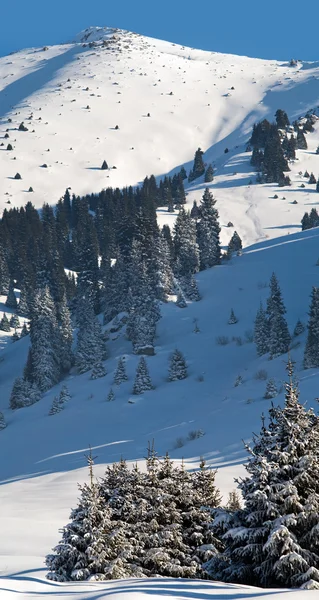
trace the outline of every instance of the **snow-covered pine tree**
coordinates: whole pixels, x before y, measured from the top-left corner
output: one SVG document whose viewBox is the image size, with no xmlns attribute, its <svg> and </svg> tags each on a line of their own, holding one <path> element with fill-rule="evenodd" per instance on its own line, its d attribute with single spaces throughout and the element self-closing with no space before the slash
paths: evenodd
<svg viewBox="0 0 319 600">
<path fill-rule="evenodd" d="M 265 394 L 264 395 L 264 399 L 271 399 L 275 398 L 278 394 L 278 389 L 275 380 L 272 378 L 270 378 L 267 383 L 266 386 Z"/>
<path fill-rule="evenodd" d="M 1 295 L 7 295 L 9 290 L 10 280 L 8 265 L 6 256 L 2 244 L 0 247 L 0 291 Z"/>
<path fill-rule="evenodd" d="M 298 319 L 293 332 L 293 336 L 296 337 L 302 334 L 305 330 L 305 325 L 302 323 L 300 319 Z"/>
<path fill-rule="evenodd" d="M 0 412 L 0 430 L 5 429 L 7 425 L 3 414 L 4 413 Z"/>
<path fill-rule="evenodd" d="M 182 206 L 174 224 L 174 258 L 175 256 L 174 271 L 175 275 L 179 278 L 198 272 L 199 268 L 199 250 L 196 238 L 196 224 L 188 212 L 187 213 Z"/>
<path fill-rule="evenodd" d="M 92 380 L 93 380 L 104 377 L 107 373 L 106 369 L 103 364 L 102 362 L 98 362 L 94 364 L 90 378 Z"/>
<path fill-rule="evenodd" d="M 232 254 L 241 250 L 242 248 L 242 242 L 240 237 L 237 232 L 238 231 L 235 231 L 232 236 L 228 245 L 227 251 L 227 255 L 230 259 L 232 255 Z"/>
<path fill-rule="evenodd" d="M 207 569 L 211 577 L 227 582 L 242 583 L 264 587 L 302 587 L 306 589 L 319 589 L 318 549 L 319 505 L 318 417 L 299 402 L 299 392 L 293 380 L 293 370 L 291 361 L 288 363 L 289 381 L 286 386 L 285 408 L 271 408 L 269 412 L 270 423 L 268 429 L 263 424 L 260 435 L 254 437 L 252 446 L 245 446 L 250 456 L 246 465 L 248 476 L 238 483 L 245 502 L 245 508 L 236 511 L 233 525 L 223 536 L 225 547 L 223 554 L 212 559 Z"/>
<path fill-rule="evenodd" d="M 180 352 L 177 348 L 170 357 L 169 362 L 169 375 L 168 377 L 169 381 L 174 381 L 181 380 L 187 378 L 187 366 L 186 361 L 181 351 Z"/>
<path fill-rule="evenodd" d="M 177 294 L 177 298 L 175 304 L 180 308 L 185 308 L 187 307 L 187 303 L 183 292 L 179 287 Z"/>
<path fill-rule="evenodd" d="M 3 316 L 0 322 L 0 330 L 7 332 L 10 332 L 10 324 L 8 319 L 6 313 L 3 313 Z"/>
<path fill-rule="evenodd" d="M 51 416 L 57 414 L 63 410 L 64 408 L 64 403 L 60 402 L 60 400 L 59 396 L 55 396 L 52 403 L 49 413 L 48 412 L 49 416 Z"/>
<path fill-rule="evenodd" d="M 128 380 L 128 377 L 126 373 L 125 363 L 125 359 L 124 357 L 120 357 L 118 361 L 117 367 L 114 376 L 114 384 L 119 385 L 124 382 Z"/>
<path fill-rule="evenodd" d="M 46 287 L 37 291 L 35 295 L 30 329 L 31 345 L 28 361 L 28 367 L 25 371 L 25 376 L 31 383 L 35 383 L 41 392 L 44 392 L 60 381 L 61 375 L 60 345 L 61 341 L 58 326 L 55 307 L 47 285 Z"/>
<path fill-rule="evenodd" d="M 10 397 L 10 408 L 13 410 L 29 406 L 39 401 L 41 396 L 40 392 L 36 385 L 29 382 L 21 378 L 17 378 L 14 382 Z"/>
<path fill-rule="evenodd" d="M 172 269 L 172 258 L 170 248 L 162 232 L 154 241 L 154 249 L 152 253 L 152 267 L 154 282 L 156 289 L 156 299 L 166 302 L 169 295 L 174 292 L 174 277 Z"/>
<path fill-rule="evenodd" d="M 283 302 L 280 287 L 276 275 L 273 273 L 270 280 L 270 294 L 267 300 L 267 308 L 266 312 L 269 320 L 269 347 L 270 357 L 273 358 L 287 352 L 289 348 L 289 345 L 291 340 L 286 320 L 284 317 L 286 310 Z"/>
<path fill-rule="evenodd" d="M 304 368 L 314 368 L 319 366 L 319 287 L 313 287 L 311 296 L 311 300 L 309 314 L 308 329 L 307 342 L 306 340 L 303 365 L 304 363 Z"/>
<path fill-rule="evenodd" d="M 205 177 L 204 179 L 205 183 L 209 183 L 213 181 L 214 177 L 214 170 L 211 164 L 209 164 L 205 172 Z"/>
<path fill-rule="evenodd" d="M 17 301 L 14 290 L 14 284 L 12 280 L 10 282 L 9 289 L 6 301 L 5 303 L 8 308 L 17 309 L 18 303 L 17 305 Z"/>
<path fill-rule="evenodd" d="M 82 303 L 83 310 L 81 318 L 80 325 L 77 337 L 77 342 L 75 352 L 75 363 L 79 373 L 84 373 L 90 370 L 98 362 L 106 360 L 107 356 L 106 347 L 103 338 L 102 329 L 99 320 L 94 314 L 92 302 L 87 298 L 85 303 Z"/>
<path fill-rule="evenodd" d="M 61 369 L 63 373 L 68 373 L 74 361 L 73 350 L 72 352 L 73 336 L 73 330 L 72 326 L 71 315 L 68 307 L 66 295 L 64 294 L 61 302 L 58 307 L 59 319 L 60 343 L 60 353 Z"/>
<path fill-rule="evenodd" d="M 15 329 L 20 327 L 20 323 L 19 318 L 16 314 L 13 314 L 10 320 L 10 327 L 15 328 Z"/>
<path fill-rule="evenodd" d="M 230 316 L 228 320 L 228 324 L 234 324 L 238 323 L 238 320 L 235 314 L 233 309 L 231 309 Z"/>
<path fill-rule="evenodd" d="M 147 364 L 143 355 L 139 361 L 136 372 L 135 380 L 133 390 L 133 395 L 139 395 L 145 392 L 153 389 L 153 387 L 149 373 Z"/>
<path fill-rule="evenodd" d="M 257 312 L 254 325 L 254 339 L 256 346 L 258 356 L 261 356 L 265 354 L 269 351 L 269 322 L 265 311 L 262 304 L 260 302 L 260 306 Z"/>
<path fill-rule="evenodd" d="M 220 233 L 220 228 L 218 220 L 218 212 L 215 207 L 216 201 L 208 188 L 206 188 L 199 207 L 200 213 L 200 219 L 197 224 L 197 239 L 200 255 L 200 268 L 203 270 L 214 266 L 220 264 L 221 252 L 219 235 Z"/>
<path fill-rule="evenodd" d="M 26 323 L 25 321 L 21 330 L 20 336 L 21 338 L 24 337 L 29 334 L 29 331 Z"/>
<path fill-rule="evenodd" d="M 107 396 L 107 401 L 110 402 L 114 401 L 115 400 L 115 396 L 114 392 L 112 388 L 110 388 L 110 390 Z"/>
<path fill-rule="evenodd" d="M 188 274 L 188 275 L 181 278 L 179 282 L 180 285 L 186 298 L 191 301 L 196 302 L 201 300 L 201 296 L 198 287 L 197 282 L 193 274 Z"/>
</svg>

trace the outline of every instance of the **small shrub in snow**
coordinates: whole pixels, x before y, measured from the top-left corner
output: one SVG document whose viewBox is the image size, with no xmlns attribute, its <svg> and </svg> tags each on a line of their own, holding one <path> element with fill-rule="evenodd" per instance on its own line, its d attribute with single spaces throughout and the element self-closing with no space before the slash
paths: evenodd
<svg viewBox="0 0 319 600">
<path fill-rule="evenodd" d="M 204 431 L 201 429 L 197 429 L 199 430 L 191 430 L 188 434 L 187 438 L 189 441 L 193 441 L 202 437 L 205 435 Z"/>
<path fill-rule="evenodd" d="M 14 179 L 19 180 L 23 179 L 22 178 L 20 174 L 21 173 L 16 173 L 16 176 L 15 174 Z"/>
<path fill-rule="evenodd" d="M 194 327 L 193 332 L 195 333 L 199 333 L 200 331 L 200 329 L 198 323 L 198 319 L 196 318 L 193 319 Z"/>
<path fill-rule="evenodd" d="M 255 374 L 254 378 L 257 380 L 267 380 L 268 375 L 266 370 L 264 369 L 259 369 Z"/>
<path fill-rule="evenodd" d="M 238 386 L 243 384 L 243 379 L 241 375 L 238 375 L 235 381 L 234 386 L 234 387 L 238 387 Z"/>
<path fill-rule="evenodd" d="M 273 378 L 270 378 L 267 383 L 265 392 L 264 397 L 264 399 L 271 399 L 275 398 L 278 394 L 278 391 L 277 386 Z"/>
<path fill-rule="evenodd" d="M 230 341 L 228 336 L 217 336 L 216 339 L 216 344 L 222 346 L 228 345 Z"/>
<path fill-rule="evenodd" d="M 254 339 L 254 334 L 253 330 L 246 330 L 244 334 L 245 338 L 245 342 L 248 343 L 253 343 Z"/>
<path fill-rule="evenodd" d="M 243 344 L 243 340 L 241 336 L 233 336 L 232 341 L 236 343 L 237 346 L 242 346 Z"/>
</svg>

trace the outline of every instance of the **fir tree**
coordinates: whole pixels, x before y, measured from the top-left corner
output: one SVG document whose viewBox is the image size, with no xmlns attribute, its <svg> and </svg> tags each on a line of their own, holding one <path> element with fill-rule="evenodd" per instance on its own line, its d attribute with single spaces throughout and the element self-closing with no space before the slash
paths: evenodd
<svg viewBox="0 0 319 600">
<path fill-rule="evenodd" d="M 64 408 L 64 403 L 59 400 L 61 399 L 57 396 L 55 396 L 53 400 L 52 405 L 49 412 L 49 416 L 51 416 L 57 414 L 63 410 Z"/>
<path fill-rule="evenodd" d="M 92 380 L 93 380 L 104 377 L 107 373 L 105 368 L 102 362 L 98 362 L 94 364 L 90 378 Z"/>
<path fill-rule="evenodd" d="M 231 309 L 230 316 L 228 322 L 228 324 L 235 324 L 239 321 L 238 320 L 233 310 L 234 309 Z"/>
<path fill-rule="evenodd" d="M 8 319 L 6 313 L 3 313 L 3 316 L 0 322 L 0 330 L 7 332 L 10 332 L 10 324 Z"/>
<path fill-rule="evenodd" d="M 276 122 L 278 128 L 281 129 L 286 129 L 290 124 L 290 122 L 286 112 L 281 109 L 278 109 L 275 114 Z"/>
<path fill-rule="evenodd" d="M 0 430 L 3 430 L 7 425 L 2 412 L 0 412 Z"/>
<path fill-rule="evenodd" d="M 81 320 L 77 338 L 77 342 L 75 352 L 75 363 L 79 373 L 84 373 L 92 369 L 97 362 L 104 361 L 107 357 L 106 347 L 103 338 L 101 325 L 94 313 L 92 302 L 89 299 L 85 298 L 82 304 L 82 309 Z"/>
<path fill-rule="evenodd" d="M 207 187 L 200 203 L 200 219 L 197 225 L 197 238 L 200 255 L 200 268 L 203 270 L 214 266 L 220 263 L 221 250 L 219 236 L 220 232 L 220 228 L 218 220 L 218 212 L 214 206 L 215 206 L 216 201 Z"/>
<path fill-rule="evenodd" d="M 226 507 L 229 511 L 234 512 L 240 509 L 241 509 L 241 504 L 240 497 L 236 489 L 233 491 L 229 492 L 228 501 Z"/>
<path fill-rule="evenodd" d="M 305 330 L 305 326 L 298 318 L 298 320 L 294 329 L 293 336 L 296 337 L 302 334 Z"/>
<path fill-rule="evenodd" d="M 278 391 L 277 386 L 273 378 L 269 379 L 267 383 L 265 392 L 264 397 L 264 399 L 271 399 L 275 398 L 278 394 Z"/>
<path fill-rule="evenodd" d="M 254 436 L 253 446 L 245 446 L 250 456 L 246 468 L 249 475 L 238 483 L 245 502 L 245 507 L 235 512 L 233 521 L 223 537 L 225 548 L 223 554 L 212 559 L 207 569 L 211 577 L 227 582 L 233 582 L 264 587 L 301 587 L 307 589 L 319 589 L 318 551 L 319 501 L 318 420 L 312 410 L 308 411 L 298 400 L 299 392 L 292 378 L 292 364 L 289 362 L 289 381 L 286 387 L 285 405 L 283 409 L 272 407 L 269 412 L 270 423 L 267 430 L 264 422 L 259 436 Z"/>
<path fill-rule="evenodd" d="M 112 388 L 111 387 L 107 397 L 107 401 L 110 402 L 111 402 L 115 400 L 115 396 L 114 392 Z"/>
<path fill-rule="evenodd" d="M 196 225 L 188 212 L 187 214 L 182 206 L 180 210 L 174 225 L 174 235 L 175 259 L 174 272 L 177 277 L 181 277 L 198 272 L 199 268 L 199 250 L 196 238 Z"/>
<path fill-rule="evenodd" d="M 193 168 L 189 175 L 188 181 L 192 181 L 203 175 L 205 172 L 205 166 L 203 160 L 203 152 L 199 147 L 195 154 Z"/>
<path fill-rule="evenodd" d="M 29 333 L 26 322 L 25 321 L 21 330 L 20 336 L 21 338 L 24 337 L 29 334 Z"/>
<path fill-rule="evenodd" d="M 133 395 L 139 395 L 145 392 L 153 389 L 153 387 L 145 358 L 142 356 L 138 364 L 136 374 L 133 390 Z"/>
<path fill-rule="evenodd" d="M 187 378 L 188 373 L 187 372 L 187 366 L 186 361 L 181 351 L 180 352 L 177 348 L 170 357 L 169 362 L 169 378 L 168 376 L 169 381 L 174 381 L 181 380 Z"/>
<path fill-rule="evenodd" d="M 204 179 L 205 183 L 209 183 L 213 181 L 214 177 L 214 171 L 212 165 L 210 164 L 207 168 L 205 172 L 205 177 Z"/>
<path fill-rule="evenodd" d="M 228 245 L 227 252 L 228 257 L 231 257 L 234 252 L 239 252 L 242 248 L 242 242 L 240 237 L 236 231 L 235 231 Z"/>
<path fill-rule="evenodd" d="M 117 367 L 114 376 L 114 383 L 115 385 L 119 385 L 124 382 L 128 380 L 128 378 L 126 372 L 125 363 L 125 359 L 124 357 L 120 357 L 118 361 Z"/>
<path fill-rule="evenodd" d="M 177 294 L 177 298 L 175 304 L 180 308 L 185 308 L 187 307 L 187 303 L 184 295 L 182 290 L 180 289 L 179 289 Z"/>
<path fill-rule="evenodd" d="M 9 289 L 7 298 L 5 303 L 8 308 L 17 309 L 18 303 L 17 305 L 17 300 L 14 291 L 14 285 L 12 280 L 11 280 L 9 285 Z"/>
<path fill-rule="evenodd" d="M 15 328 L 15 329 L 20 327 L 20 324 L 19 317 L 15 314 L 11 316 L 10 323 L 10 327 Z"/>
<path fill-rule="evenodd" d="M 260 306 L 257 312 L 254 325 L 254 339 L 256 346 L 258 356 L 261 356 L 265 354 L 269 351 L 269 322 L 265 311 L 262 304 L 260 302 Z"/>
<path fill-rule="evenodd" d="M 298 128 L 297 132 L 296 143 L 298 149 L 307 149 L 308 147 L 306 138 L 302 130 Z"/>
<path fill-rule="evenodd" d="M 108 170 L 108 165 L 106 161 L 104 160 L 101 167 L 101 170 Z"/>
<path fill-rule="evenodd" d="M 13 410 L 29 406 L 39 401 L 41 396 L 40 391 L 35 384 L 29 382 L 21 378 L 17 378 L 14 382 L 10 398 L 10 408 Z"/>
<path fill-rule="evenodd" d="M 285 320 L 284 315 L 286 311 L 282 298 L 281 292 L 278 281 L 274 273 L 273 273 L 270 280 L 270 294 L 267 300 L 267 316 L 269 320 L 269 347 L 270 357 L 273 358 L 288 351 L 290 342 L 290 337 L 286 320 Z"/>
<path fill-rule="evenodd" d="M 64 293 L 62 301 L 59 305 L 59 321 L 60 343 L 60 357 L 61 369 L 63 373 L 68 373 L 74 361 L 73 353 L 72 349 L 73 341 L 73 330 L 72 326 L 71 315 L 68 307 L 66 295 Z"/>
<path fill-rule="evenodd" d="M 307 339 L 305 347 L 304 358 L 303 365 L 304 363 L 304 368 L 314 368 L 319 366 L 319 288 L 313 286 L 311 297 L 310 309 L 309 311 L 308 332 Z"/>
</svg>

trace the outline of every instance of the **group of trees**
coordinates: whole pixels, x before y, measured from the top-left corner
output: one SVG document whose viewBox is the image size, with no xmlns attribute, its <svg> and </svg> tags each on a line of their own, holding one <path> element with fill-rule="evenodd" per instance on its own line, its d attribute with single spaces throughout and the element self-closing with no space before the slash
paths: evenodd
<svg viewBox="0 0 319 600">
<path fill-rule="evenodd" d="M 140 471 L 137 465 L 130 470 L 124 460 L 107 468 L 105 475 L 98 483 L 94 478 L 92 456 L 88 457 L 91 483 L 80 486 L 80 496 L 77 508 L 72 510 L 69 524 L 63 528 L 61 541 L 47 558 L 48 578 L 55 581 L 100 580 L 135 577 L 152 577 L 157 576 L 212 579 L 228 582 L 272 588 L 281 587 L 319 589 L 319 418 L 299 401 L 299 392 L 293 377 L 293 363 L 289 360 L 284 408 L 270 406 L 268 424 L 263 416 L 260 435 L 254 435 L 252 443 L 245 445 L 248 455 L 246 466 L 247 475 L 238 484 L 244 503 L 242 507 L 237 493 L 233 492 L 227 505 L 221 507 L 221 497 L 215 485 L 215 472 L 201 462 L 200 469 L 192 472 L 186 471 L 184 465 L 176 466 L 167 455 L 161 459 L 157 457 L 153 447 L 149 447 L 145 473 Z"/>
<path fill-rule="evenodd" d="M 307 149 L 307 144 L 305 133 L 312 130 L 312 122 L 311 115 L 302 126 L 297 120 L 291 128 L 289 119 L 285 111 L 278 109 L 275 115 L 276 123 L 271 123 L 266 119 L 254 125 L 252 134 L 249 143 L 249 148 L 253 147 L 251 162 L 258 172 L 258 182 L 277 183 L 280 185 L 290 185 L 290 177 L 284 174 L 290 171 L 288 161 L 296 159 L 296 149 Z"/>
</svg>

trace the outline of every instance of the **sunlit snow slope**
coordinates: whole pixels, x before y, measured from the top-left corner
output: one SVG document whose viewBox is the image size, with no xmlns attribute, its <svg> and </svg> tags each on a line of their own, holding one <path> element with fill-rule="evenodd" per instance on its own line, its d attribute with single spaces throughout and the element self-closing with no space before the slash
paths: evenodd
<svg viewBox="0 0 319 600">
<path fill-rule="evenodd" d="M 290 188 L 288 202 L 275 204 L 268 202 L 269 188 L 247 185 L 253 175 L 245 149 L 253 123 L 266 116 L 271 121 L 278 106 L 287 111 L 292 120 L 319 104 L 319 63 L 299 63 L 294 68 L 283 62 L 261 60 L 196 50 L 122 31 L 105 28 L 92 28 L 76 36 L 74 43 L 41 49 L 24 50 L 0 59 L 0 143 L 4 144 L 0 149 L 0 210 L 9 200 L 12 206 L 24 205 L 29 199 L 39 208 L 44 202 L 55 203 L 69 185 L 76 194 L 96 192 L 107 186 L 137 185 L 147 175 L 165 175 L 184 165 L 189 169 L 196 149 L 200 146 L 205 152 L 204 161 L 216 164 L 217 174 L 213 186 L 216 190 L 222 222 L 234 221 L 246 244 L 258 241 L 265 236 L 274 237 L 278 232 L 270 228 L 280 226 L 286 234 L 299 222 L 307 199 L 304 193 L 297 207 L 292 210 L 289 201 L 294 190 Z M 309 170 L 319 171 L 319 158 L 308 152 L 301 157 Z M 200 195 L 197 182 L 190 190 L 189 202 Z M 109 171 L 99 170 L 104 158 L 110 167 Z M 29 131 L 17 131 L 22 120 Z M 13 144 L 14 151 L 6 151 L 7 143 Z M 166 221 L 175 217 L 165 215 L 160 219 Z M 13 180 L 18 171 L 23 180 Z M 10 137 L 3 139 L 7 129 Z M 314 150 L 318 140 L 313 140 Z M 231 151 L 224 155 L 226 147 Z M 300 169 L 297 163 L 296 176 Z"/>
</svg>

